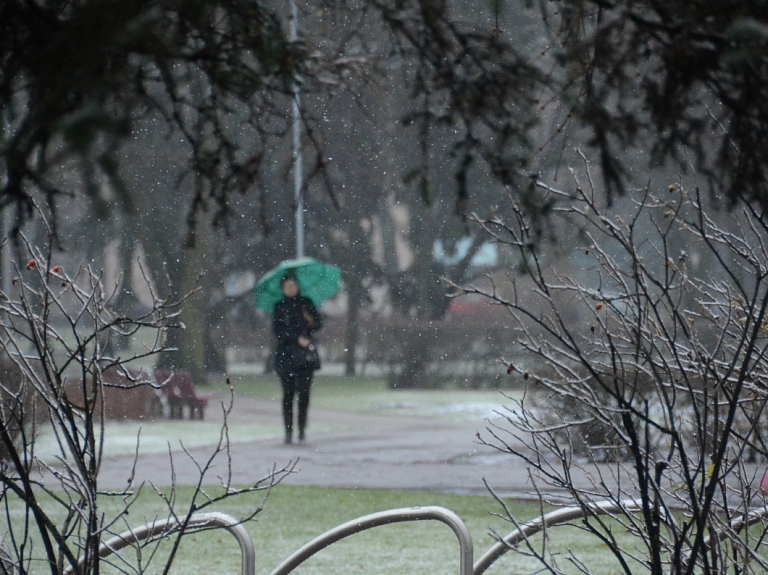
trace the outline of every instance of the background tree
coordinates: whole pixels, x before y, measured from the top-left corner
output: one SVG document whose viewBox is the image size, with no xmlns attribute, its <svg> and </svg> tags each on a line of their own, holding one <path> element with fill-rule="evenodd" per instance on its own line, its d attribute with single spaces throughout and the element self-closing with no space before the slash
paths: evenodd
<svg viewBox="0 0 768 575">
<path fill-rule="evenodd" d="M 437 79 L 424 76 L 421 48 L 400 41 L 387 24 L 373 18 L 359 19 L 369 11 L 333 12 L 333 19 L 326 11 L 309 12 L 302 23 L 307 44 L 327 50 L 336 47 L 335 57 L 369 63 L 368 74 L 330 93 L 311 94 L 303 100 L 307 115 L 318 120 L 311 130 L 322 143 L 316 148 L 333 151 L 333 158 L 317 158 L 314 163 L 325 163 L 340 210 L 334 210 L 330 199 L 325 200 L 319 187 L 308 187 L 313 199 L 308 204 L 307 215 L 313 240 L 307 243 L 309 252 L 322 257 L 326 254 L 346 270 L 344 278 L 348 299 L 347 336 L 345 364 L 349 374 L 355 366 L 357 308 L 366 300 L 366 291 L 371 285 L 386 284 L 403 326 L 397 337 L 407 339 L 404 362 L 408 366 L 393 385 L 422 385 L 425 367 L 431 362 L 428 341 L 434 325 L 439 324 L 448 308 L 447 287 L 439 281 L 440 274 L 461 279 L 481 241 L 477 239 L 458 265 L 446 266 L 435 261 L 435 243 L 442 240 L 448 246 L 471 231 L 464 217 L 470 209 L 484 210 L 499 193 L 482 161 L 473 157 L 478 151 L 459 117 L 452 116 L 448 93 L 438 94 Z M 451 37 L 461 36 L 463 28 L 493 21 L 486 10 L 479 18 L 467 7 L 443 13 L 446 18 L 463 17 L 463 24 L 441 31 Z M 406 244 L 413 261 L 404 261 L 396 256 L 391 213 L 393 204 L 398 206 L 404 218 Z M 377 321 L 365 325 L 368 334 L 383 328 Z M 327 37 L 342 37 L 337 44 L 325 42 Z M 470 33 L 480 43 L 483 34 L 475 31 Z M 390 110 L 404 110 L 403 116 L 392 116 Z M 429 95 L 413 100 L 413 93 Z M 480 126 L 477 132 L 486 133 L 490 130 Z"/>
<path fill-rule="evenodd" d="M 393 3 L 374 0 L 299 4 L 301 42 L 287 41 L 287 7 L 280 3 L 223 0 L 202 6 L 192 0 L 172 3 L 123 2 L 109 14 L 95 1 L 5 2 L 0 9 L 0 131 L 0 194 L 7 205 L 17 207 L 16 228 L 25 222 L 33 197 L 55 209 L 57 196 L 80 193 L 99 207 L 118 203 L 129 208 L 136 190 L 121 174 L 126 142 L 142 128 L 162 132 L 180 146 L 174 185 L 185 206 L 176 212 L 199 239 L 196 224 L 206 219 L 216 227 L 229 220 L 239 193 L 256 192 L 261 221 L 271 183 L 259 185 L 260 177 L 288 171 L 265 162 L 274 146 L 284 146 L 294 80 L 308 97 L 319 100 L 348 89 L 351 95 L 371 87 L 378 63 L 397 71 L 397 82 L 379 85 L 404 95 L 387 101 L 411 138 L 412 161 L 406 165 L 395 159 L 393 172 L 410 180 L 422 202 L 453 193 L 460 214 L 499 195 L 489 188 L 485 173 L 517 195 L 532 214 L 547 215 L 554 209 L 532 185 L 530 174 L 549 174 L 551 157 L 566 162 L 571 143 L 589 129 L 590 143 L 598 148 L 608 196 L 621 192 L 636 172 L 634 154 L 647 146 L 653 166 L 668 160 L 693 163 L 711 187 L 731 197 L 762 198 L 765 119 L 765 18 L 759 3 L 735 2 L 715 8 L 696 0 L 665 8 L 652 2 L 545 2 L 536 9 L 510 0 L 477 6 L 475 2 L 415 0 Z M 335 194 L 328 171 L 330 152 L 321 148 L 322 106 L 304 112 L 306 144 L 316 149 L 307 174 Z M 537 118 L 558 118 L 550 133 L 532 134 Z M 424 263 L 417 275 L 432 273 Z M 182 286 L 181 273 L 172 284 Z"/>
<path fill-rule="evenodd" d="M 302 90 L 311 92 L 332 84 L 343 86 L 345 74 L 355 73 L 359 60 L 340 58 L 336 42 L 313 45 L 311 54 L 286 40 L 286 7 L 229 0 L 201 5 L 191 1 L 158 5 L 134 0 L 105 15 L 101 3 L 83 0 L 76 2 L 10 2 L 3 5 L 4 40 L 0 48 L 3 124 L 3 191 L 8 202 L 21 207 L 20 216 L 28 215 L 29 199 L 39 193 L 44 200 L 67 190 L 51 174 L 64 158 L 83 159 L 77 165 L 88 196 L 98 201 L 102 177 L 113 183 L 118 197 L 128 203 L 131 191 L 117 175 L 121 145 L 136 126 L 137 118 L 163 117 L 162 126 L 179 131 L 185 151 L 184 173 L 200 177 L 206 185 L 190 186 L 188 201 L 190 224 L 207 205 L 215 209 L 214 223 L 223 221 L 231 194 L 248 190 L 258 174 L 265 142 L 284 132 L 293 78 L 300 79 Z M 369 56 L 388 55 L 412 59 L 415 65 L 411 80 L 417 104 L 411 119 L 422 127 L 421 134 L 427 139 L 430 125 L 448 122 L 459 127 L 466 159 L 480 148 L 481 140 L 473 137 L 475 127 L 503 138 L 492 143 L 499 151 L 516 138 L 523 139 L 528 114 L 519 112 L 519 104 L 531 101 L 523 89 L 534 84 L 535 72 L 494 36 L 473 30 L 472 25 L 452 23 L 454 12 L 437 3 L 410 2 L 397 9 L 384 3 L 343 2 L 318 6 L 322 18 L 332 19 L 349 14 L 374 19 L 383 35 Z M 60 59 L 69 62 L 66 71 L 57 63 Z M 353 29 L 344 38 L 356 36 Z M 249 130 L 247 138 L 238 129 Z"/>
<path fill-rule="evenodd" d="M 570 112 L 557 133 L 565 135 L 580 124 L 591 128 L 593 145 L 598 146 L 609 192 L 619 190 L 624 164 L 620 150 L 633 142 L 652 145 L 652 161 L 685 160 L 682 146 L 690 152 L 700 172 L 720 184 L 730 197 L 762 197 L 764 151 L 765 23 L 760 4 L 738 1 L 712 8 L 707 2 L 691 1 L 668 7 L 651 2 L 559 2 L 542 5 L 539 21 L 550 30 L 549 43 L 536 42 L 537 52 L 524 51 L 510 23 L 529 13 L 517 2 L 495 2 L 479 12 L 474 3 L 410 0 L 393 4 L 373 0 L 299 6 L 302 16 L 313 13 L 345 41 L 363 37 L 345 24 L 372 21 L 377 41 L 363 43 L 366 58 L 387 54 L 410 69 L 407 83 L 413 102 L 400 115 L 417 128 L 425 168 L 429 142 L 437 125 L 453 128 L 457 199 L 461 204 L 473 190 L 466 171 L 477 161 L 486 163 L 501 183 L 527 189 L 517 178 L 530 158 L 528 131 L 535 116 L 545 104 L 565 105 Z M 121 141 L 129 134 L 137 117 L 157 112 L 182 133 L 188 153 L 186 165 L 207 184 L 189 188 L 189 222 L 208 204 L 216 207 L 215 223 L 227 213 L 230 193 L 247 190 L 255 179 L 265 141 L 283 126 L 293 79 L 299 74 L 303 90 L 319 90 L 356 71 L 334 42 L 310 43 L 310 54 L 286 40 L 286 7 L 230 0 L 200 5 L 194 1 L 157 5 L 134 0 L 105 15 L 99 2 L 81 0 L 77 2 L 3 3 L 0 81 L 3 113 L 3 191 L 7 201 L 22 208 L 20 215 L 28 214 L 29 200 L 36 192 L 44 198 L 66 190 L 46 178 L 65 157 L 90 159 L 79 166 L 89 196 L 96 197 L 100 178 L 111 180 L 124 201 L 131 195 L 115 176 Z M 241 102 L 239 126 L 248 126 L 254 135 L 236 140 L 227 122 L 233 102 Z"/>
<path fill-rule="evenodd" d="M 754 200 L 766 205 L 766 125 L 768 114 L 765 98 L 768 87 L 768 34 L 764 4 L 740 1 L 717 4 L 694 0 L 670 4 L 622 1 L 610 3 L 586 1 L 553 2 L 545 20 L 549 26 L 551 43 L 563 63 L 550 75 L 557 99 L 567 105 L 573 119 L 562 127 L 564 133 L 581 123 L 591 130 L 590 142 L 599 152 L 600 164 L 609 196 L 626 188 L 628 147 L 636 150 L 647 149 L 652 166 L 671 161 L 685 167 L 693 164 L 700 176 L 706 179 L 711 191 L 733 201 L 740 199 Z"/>
</svg>

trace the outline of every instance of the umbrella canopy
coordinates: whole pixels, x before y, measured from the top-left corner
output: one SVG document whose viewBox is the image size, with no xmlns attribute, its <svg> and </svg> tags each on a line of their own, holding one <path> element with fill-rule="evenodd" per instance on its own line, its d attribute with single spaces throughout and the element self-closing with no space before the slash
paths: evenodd
<svg viewBox="0 0 768 575">
<path fill-rule="evenodd" d="M 296 278 L 301 295 L 309 297 L 318 308 L 322 303 L 336 294 L 340 288 L 341 270 L 336 266 L 324 263 L 308 257 L 284 261 L 260 278 L 256 286 L 256 307 L 271 314 L 276 303 L 284 298 L 280 285 L 282 280 L 287 274 Z"/>
</svg>

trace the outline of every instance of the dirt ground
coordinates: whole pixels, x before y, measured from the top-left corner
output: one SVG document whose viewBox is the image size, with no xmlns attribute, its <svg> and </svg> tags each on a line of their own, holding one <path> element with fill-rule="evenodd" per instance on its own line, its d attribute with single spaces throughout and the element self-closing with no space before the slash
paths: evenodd
<svg viewBox="0 0 768 575">
<path fill-rule="evenodd" d="M 486 423 L 457 419 L 371 414 L 366 415 L 311 408 L 307 443 L 303 445 L 284 445 L 281 439 L 257 440 L 232 446 L 229 460 L 224 452 L 214 457 L 203 482 L 217 485 L 231 475 L 231 484 L 250 484 L 269 474 L 272 470 L 293 466 L 293 472 L 284 480 L 284 484 L 353 488 L 385 488 L 411 490 L 435 490 L 460 493 L 489 493 L 488 485 L 499 495 L 533 496 L 526 466 L 511 456 L 481 444 L 477 436 L 490 438 Z M 149 481 L 158 486 L 171 485 L 174 473 L 177 484 L 189 485 L 197 483 L 200 475 L 197 467 L 211 459 L 212 448 L 201 448 L 174 455 L 172 469 L 168 454 L 141 456 L 136 465 L 134 483 Z M 280 407 L 278 402 L 238 398 L 229 421 L 241 423 L 275 422 L 280 420 Z M 100 474 L 100 487 L 107 489 L 124 488 L 131 477 L 134 463 L 132 457 L 105 457 Z M 312 423 L 319 428 L 340 430 L 313 434 Z M 222 417 L 212 408 L 209 419 Z"/>
</svg>

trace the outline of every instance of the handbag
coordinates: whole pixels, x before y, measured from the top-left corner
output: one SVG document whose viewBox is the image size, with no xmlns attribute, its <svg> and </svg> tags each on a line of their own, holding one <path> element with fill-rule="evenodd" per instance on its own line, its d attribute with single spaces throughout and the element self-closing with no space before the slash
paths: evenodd
<svg viewBox="0 0 768 575">
<path fill-rule="evenodd" d="M 321 369 L 321 362 L 317 346 L 313 338 L 310 337 L 310 344 L 305 348 L 301 348 L 301 354 L 302 354 L 300 363 L 302 368 L 306 369 L 317 370 Z M 309 330 L 313 328 L 314 324 L 314 320 L 312 316 L 305 306 L 302 305 L 302 315 Z"/>
<path fill-rule="evenodd" d="M 313 340 L 306 348 L 301 348 L 302 358 L 301 367 L 305 369 L 318 370 L 321 368 L 321 362 L 317 346 Z"/>
</svg>

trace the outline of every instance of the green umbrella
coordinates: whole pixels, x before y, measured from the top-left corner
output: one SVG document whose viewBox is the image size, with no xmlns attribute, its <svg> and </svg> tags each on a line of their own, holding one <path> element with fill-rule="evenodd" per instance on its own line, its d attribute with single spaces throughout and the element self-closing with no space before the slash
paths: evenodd
<svg viewBox="0 0 768 575">
<path fill-rule="evenodd" d="M 284 297 L 280 285 L 283 278 L 288 275 L 295 277 L 301 294 L 311 299 L 318 308 L 322 303 L 336 294 L 340 288 L 341 270 L 336 266 L 324 263 L 308 257 L 302 258 L 284 261 L 260 278 L 256 286 L 256 307 L 272 314 L 275 304 Z"/>
</svg>

